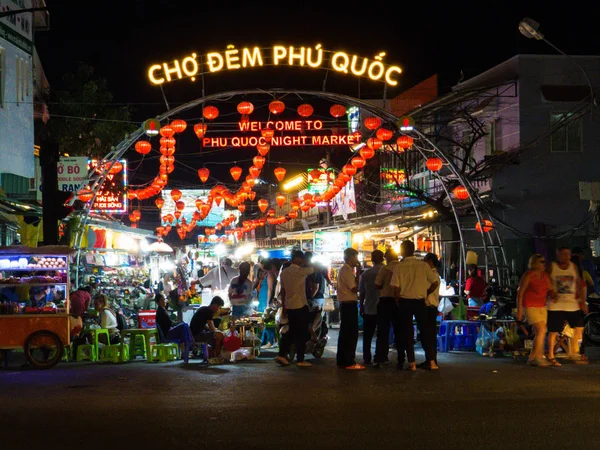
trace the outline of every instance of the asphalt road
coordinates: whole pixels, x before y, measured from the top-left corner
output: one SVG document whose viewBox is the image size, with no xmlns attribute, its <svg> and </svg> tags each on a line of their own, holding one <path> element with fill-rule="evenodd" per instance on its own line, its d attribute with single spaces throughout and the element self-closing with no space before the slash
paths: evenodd
<svg viewBox="0 0 600 450">
<path fill-rule="evenodd" d="M 54 369 L 43 371 L 21 369 L 18 363 L 0 371 L 0 449 L 101 449 L 105 450 L 191 448 L 235 449 L 308 448 L 355 449 L 371 448 L 422 449 L 600 448 L 600 422 L 598 417 L 600 364 L 576 365 L 566 363 L 560 368 L 534 368 L 512 358 L 490 358 L 468 353 L 440 354 L 440 372 L 420 371 L 414 373 L 396 371 L 394 366 L 358 372 L 344 371 L 335 367 L 334 347 L 311 368 L 279 367 L 271 360 L 275 353 L 264 353 L 258 360 L 220 366 L 205 366 L 192 360 L 188 365 L 178 362 L 163 364 L 138 361 L 121 365 L 78 363 L 62 363 Z"/>
</svg>

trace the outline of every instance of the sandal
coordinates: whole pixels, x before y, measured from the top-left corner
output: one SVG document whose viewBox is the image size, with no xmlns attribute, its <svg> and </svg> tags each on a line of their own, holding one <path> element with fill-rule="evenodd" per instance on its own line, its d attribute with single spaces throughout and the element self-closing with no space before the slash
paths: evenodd
<svg viewBox="0 0 600 450">
<path fill-rule="evenodd" d="M 589 360 L 586 355 L 578 355 L 576 356 L 568 359 L 571 361 L 576 364 L 589 364 Z"/>
<path fill-rule="evenodd" d="M 552 366 L 557 367 L 561 367 L 562 365 L 554 358 L 547 358 L 547 360 Z"/>
</svg>

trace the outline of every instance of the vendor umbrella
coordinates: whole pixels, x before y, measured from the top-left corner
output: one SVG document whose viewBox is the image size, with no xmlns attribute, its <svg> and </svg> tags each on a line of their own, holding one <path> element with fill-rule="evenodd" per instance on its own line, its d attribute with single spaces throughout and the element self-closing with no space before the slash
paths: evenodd
<svg viewBox="0 0 600 450">
<path fill-rule="evenodd" d="M 148 249 L 150 252 L 163 253 L 172 253 L 173 251 L 172 247 L 171 247 L 167 244 L 163 242 L 155 242 L 150 245 L 149 245 Z"/>
</svg>

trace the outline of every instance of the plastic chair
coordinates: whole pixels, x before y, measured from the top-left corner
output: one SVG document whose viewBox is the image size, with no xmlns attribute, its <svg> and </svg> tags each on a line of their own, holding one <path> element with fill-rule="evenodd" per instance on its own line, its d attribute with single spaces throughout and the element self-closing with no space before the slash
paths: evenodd
<svg viewBox="0 0 600 450">
<path fill-rule="evenodd" d="M 146 340 L 144 336 L 138 334 L 133 336 L 132 337 L 132 341 L 130 344 L 130 355 L 131 359 L 135 359 L 139 356 L 141 356 L 147 360 L 148 350 L 146 346 Z"/>
<path fill-rule="evenodd" d="M 92 361 L 93 362 L 97 361 L 97 355 L 98 357 L 97 348 L 92 344 L 83 344 L 78 346 L 77 350 L 76 361 L 79 362 L 86 360 Z"/>
<path fill-rule="evenodd" d="M 103 362 L 121 363 L 125 362 L 129 360 L 129 346 L 122 344 L 104 346 L 101 351 L 100 360 Z"/>
<path fill-rule="evenodd" d="M 149 361 L 153 362 L 158 361 L 162 362 L 173 361 L 179 358 L 179 346 L 174 343 L 169 343 L 165 344 L 161 344 L 153 345 L 151 348 Z"/>
<path fill-rule="evenodd" d="M 183 339 L 184 340 L 178 339 L 167 339 L 164 335 L 159 327 L 157 327 L 158 338 L 161 344 L 183 344 L 184 348 L 182 358 L 185 364 L 189 362 L 189 353 L 191 349 L 187 340 Z"/>
</svg>

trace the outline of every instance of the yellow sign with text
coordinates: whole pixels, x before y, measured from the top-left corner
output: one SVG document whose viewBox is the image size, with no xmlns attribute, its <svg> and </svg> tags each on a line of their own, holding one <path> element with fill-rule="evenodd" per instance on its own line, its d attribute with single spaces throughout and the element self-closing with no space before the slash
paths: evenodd
<svg viewBox="0 0 600 450">
<path fill-rule="evenodd" d="M 213 52 L 200 56 L 194 53 L 181 59 L 150 66 L 148 70 L 148 78 L 152 84 L 158 85 L 186 78 L 195 81 L 197 76 L 206 73 L 213 73 L 225 70 L 237 70 L 245 68 L 258 67 L 271 65 L 329 69 L 341 73 L 383 82 L 391 86 L 396 86 L 398 82 L 397 77 L 403 72 L 399 66 L 383 64 L 385 52 L 381 52 L 372 59 L 351 54 L 341 51 L 325 51 L 320 44 L 313 47 L 300 47 L 276 45 L 271 48 L 247 47 L 238 49 L 230 44 L 224 52 Z"/>
</svg>

